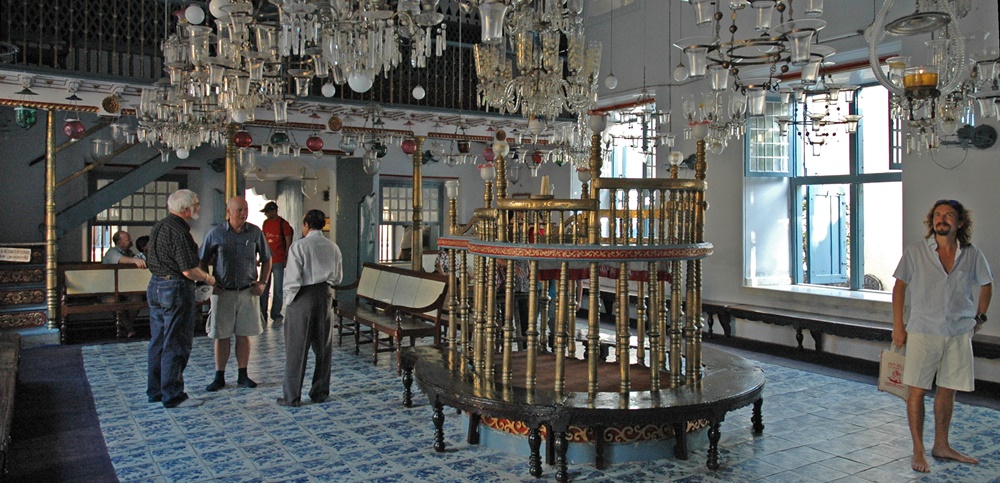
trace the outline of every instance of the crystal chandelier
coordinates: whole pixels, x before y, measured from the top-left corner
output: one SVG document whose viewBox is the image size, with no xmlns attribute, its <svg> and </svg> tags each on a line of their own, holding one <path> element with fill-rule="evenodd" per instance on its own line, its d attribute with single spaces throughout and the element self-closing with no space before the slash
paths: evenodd
<svg viewBox="0 0 1000 483">
<path fill-rule="evenodd" d="M 602 46 L 596 42 L 587 43 L 584 36 L 582 12 L 583 0 L 476 0 L 468 3 L 478 5 L 482 27 L 481 42 L 474 47 L 475 63 L 479 81 L 477 95 L 480 106 L 495 109 L 502 113 L 519 113 L 526 118 L 556 118 L 565 112 L 582 113 L 596 106 L 596 92 Z M 508 45 L 513 53 L 512 57 L 508 56 Z"/>
<path fill-rule="evenodd" d="M 224 145 L 226 125 L 230 122 L 242 123 L 253 119 L 255 109 L 262 105 L 273 105 L 284 98 L 286 87 L 276 41 L 276 27 L 257 22 L 253 4 L 248 0 L 212 1 L 210 8 L 215 18 L 215 28 L 200 24 L 205 20 L 204 11 L 197 5 L 188 7 L 183 18 L 178 21 L 176 29 L 162 44 L 165 68 L 170 76 L 143 90 L 137 112 L 139 141 L 152 145 L 157 143 L 186 154 L 203 143 L 209 142 L 216 146 Z"/>
<path fill-rule="evenodd" d="M 939 148 L 941 134 L 956 134 L 960 120 L 965 116 L 978 92 L 984 88 L 989 88 L 989 78 L 984 85 L 978 74 L 978 63 L 969 61 L 966 51 L 965 39 L 960 32 L 957 20 L 967 14 L 971 3 L 967 0 L 917 0 L 914 13 L 887 23 L 885 18 L 895 1 L 885 0 L 866 36 L 869 46 L 869 61 L 876 78 L 891 94 L 891 115 L 894 121 L 907 123 L 906 153 L 918 153 Z M 928 56 L 923 62 L 915 62 L 911 56 L 899 56 L 888 59 L 888 74 L 883 70 L 878 55 L 878 45 L 887 34 L 897 36 L 913 36 L 931 34 L 931 39 L 924 42 Z"/>
<path fill-rule="evenodd" d="M 333 83 L 342 84 L 346 81 L 354 92 L 363 93 L 370 89 L 375 76 L 386 73 L 400 64 L 404 54 L 404 43 L 409 45 L 410 65 L 415 68 L 426 67 L 428 57 L 442 56 L 446 46 L 446 25 L 442 22 L 445 16 L 437 11 L 439 0 L 370 0 L 366 1 L 334 0 L 319 2 L 312 0 L 268 0 L 279 9 L 279 23 L 277 39 L 278 50 L 281 56 L 299 60 L 302 65 L 299 74 L 304 79 L 332 77 Z"/>
</svg>

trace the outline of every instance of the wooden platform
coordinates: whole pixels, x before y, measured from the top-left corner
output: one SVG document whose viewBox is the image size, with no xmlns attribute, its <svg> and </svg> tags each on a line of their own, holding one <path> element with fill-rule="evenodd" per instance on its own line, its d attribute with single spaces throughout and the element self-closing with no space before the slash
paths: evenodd
<svg viewBox="0 0 1000 483">
<path fill-rule="evenodd" d="M 601 428 L 626 425 L 671 424 L 676 428 L 675 434 L 685 435 L 684 428 L 689 421 L 705 420 L 709 422 L 709 448 L 706 465 L 713 470 L 719 469 L 718 455 L 719 429 L 726 413 L 753 403 L 753 429 L 756 434 L 763 431 L 761 412 L 764 377 L 762 370 L 739 357 L 727 352 L 703 346 L 704 377 L 696 386 L 666 387 L 669 378 L 662 375 L 661 391 L 649 391 L 649 369 L 631 365 L 630 392 L 619 392 L 618 363 L 599 363 L 600 391 L 592 398 L 586 391 L 586 361 L 566 358 L 566 390 L 559 393 L 554 392 L 552 380 L 554 358 L 553 354 L 539 354 L 538 370 L 539 376 L 535 390 L 529 392 L 524 385 L 524 353 L 516 354 L 515 372 L 510 386 L 504 387 L 499 381 L 500 369 L 487 381 L 472 372 L 461 354 L 446 348 L 421 346 L 403 349 L 404 405 L 410 406 L 412 381 L 416 380 L 434 408 L 435 450 L 444 452 L 443 405 L 451 406 L 470 413 L 469 441 L 477 444 L 475 422 L 482 416 L 502 418 L 525 423 L 529 428 L 529 473 L 536 477 L 542 474 L 540 447 L 540 427 L 545 426 L 552 441 L 547 447 L 554 449 L 554 458 L 546 459 L 556 467 L 555 478 L 560 481 L 567 481 L 565 434 L 569 426 Z M 688 458 L 686 438 L 677 438 L 674 455 L 682 460 Z M 598 466 L 602 461 L 602 448 L 598 445 Z"/>
</svg>

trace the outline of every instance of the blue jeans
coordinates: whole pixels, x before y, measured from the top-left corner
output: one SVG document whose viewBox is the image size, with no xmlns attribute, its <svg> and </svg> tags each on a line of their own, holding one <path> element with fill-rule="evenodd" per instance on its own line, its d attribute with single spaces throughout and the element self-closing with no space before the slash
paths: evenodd
<svg viewBox="0 0 1000 483">
<path fill-rule="evenodd" d="M 147 396 L 151 402 L 162 398 L 163 406 L 172 407 L 189 398 L 184 389 L 183 373 L 191 354 L 197 310 L 195 303 L 195 283 L 185 278 L 167 278 L 152 276 L 147 289 L 147 298 L 150 310 L 150 329 L 151 335 L 148 351 Z"/>
<path fill-rule="evenodd" d="M 265 288 L 260 297 L 260 310 L 261 316 L 266 322 L 267 314 L 268 302 L 270 287 L 275 286 L 274 292 L 273 301 L 271 306 L 270 317 L 274 321 L 282 318 L 281 312 L 283 307 L 283 279 L 285 263 L 272 263 L 271 275 Z"/>
</svg>

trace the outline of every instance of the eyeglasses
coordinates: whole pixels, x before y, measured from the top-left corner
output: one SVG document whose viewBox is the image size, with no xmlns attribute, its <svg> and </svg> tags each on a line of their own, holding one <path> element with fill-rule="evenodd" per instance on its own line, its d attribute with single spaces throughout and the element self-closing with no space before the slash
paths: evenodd
<svg viewBox="0 0 1000 483">
<path fill-rule="evenodd" d="M 940 199 L 935 202 L 935 206 L 943 204 L 947 204 L 951 206 L 956 208 L 960 206 L 960 202 L 956 200 Z"/>
</svg>

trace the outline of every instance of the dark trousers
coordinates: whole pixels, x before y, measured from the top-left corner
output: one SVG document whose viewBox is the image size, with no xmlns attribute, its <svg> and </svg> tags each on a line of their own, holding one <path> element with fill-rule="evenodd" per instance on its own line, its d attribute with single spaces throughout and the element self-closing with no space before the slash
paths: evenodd
<svg viewBox="0 0 1000 483">
<path fill-rule="evenodd" d="M 163 406 L 174 407 L 188 398 L 184 390 L 183 372 L 191 354 L 196 316 L 194 282 L 184 278 L 173 278 L 169 279 L 153 276 L 147 288 L 147 298 L 150 310 L 150 330 L 151 334 L 147 359 L 147 396 L 152 400 L 162 398 Z"/>
<path fill-rule="evenodd" d="M 316 361 L 309 397 L 314 401 L 325 399 L 330 394 L 330 386 L 333 340 L 330 315 L 331 305 L 331 295 L 328 287 L 325 283 L 303 286 L 287 306 L 284 329 L 286 359 L 283 386 L 283 396 L 287 404 L 299 403 L 301 399 L 301 390 L 304 378 L 309 348 L 312 348 Z"/>
</svg>

